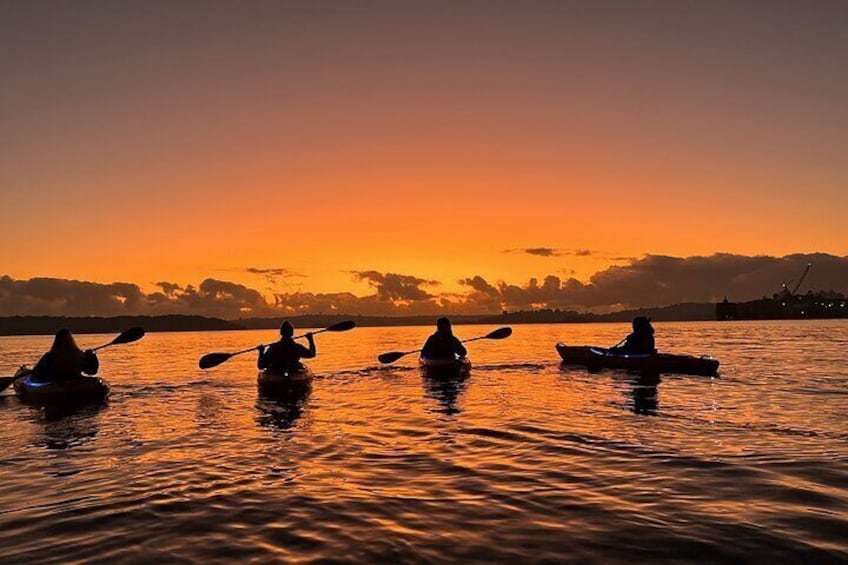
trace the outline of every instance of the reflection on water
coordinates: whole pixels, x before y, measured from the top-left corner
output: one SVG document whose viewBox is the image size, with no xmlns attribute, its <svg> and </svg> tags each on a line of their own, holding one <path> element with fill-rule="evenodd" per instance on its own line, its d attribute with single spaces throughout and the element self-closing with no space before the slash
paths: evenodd
<svg viewBox="0 0 848 565">
<path fill-rule="evenodd" d="M 848 321 L 656 324 L 658 347 L 676 352 L 713 355 L 722 360 L 722 377 L 654 376 L 561 367 L 553 345 L 558 341 L 579 344 L 612 344 L 628 332 L 627 324 L 519 325 L 508 341 L 471 343 L 472 373 L 466 380 L 425 380 L 414 361 L 402 360 L 388 368 L 376 368 L 376 353 L 420 347 L 431 328 L 369 328 L 318 336 L 312 387 L 274 397 L 258 393 L 253 359 L 236 358 L 206 373 L 195 368 L 199 356 L 212 350 L 235 351 L 267 340 L 269 332 L 240 332 L 152 334 L 132 347 L 103 351 L 102 376 L 113 386 L 109 404 L 56 413 L 22 404 L 7 391 L 0 399 L 0 526 L 4 562 L 278 562 L 335 560 L 373 562 L 620 562 L 700 559 L 712 562 L 845 562 L 848 558 L 848 434 L 844 426 L 848 405 Z M 38 356 L 49 344 L 49 337 L 0 338 L 0 374 Z M 482 335 L 494 328 L 457 326 L 459 337 Z M 105 336 L 79 336 L 81 347 L 100 344 Z"/>
<path fill-rule="evenodd" d="M 433 411 L 447 415 L 454 415 L 461 412 L 458 404 L 459 398 L 467 388 L 470 375 L 461 375 L 446 377 L 436 378 L 428 376 L 422 372 L 422 379 L 426 397 L 434 400 L 438 403 L 438 407 Z"/>
<path fill-rule="evenodd" d="M 633 410 L 635 413 L 645 415 L 655 415 L 659 406 L 658 399 L 658 389 L 661 379 L 658 373 L 645 372 L 637 375 L 633 378 L 632 386 Z"/>
<path fill-rule="evenodd" d="M 260 388 L 256 408 L 259 413 L 257 419 L 259 425 L 279 431 L 286 431 L 293 427 L 297 421 L 302 415 L 312 389 L 311 383 L 294 383 L 282 390 L 278 389 L 271 391 Z"/>
<path fill-rule="evenodd" d="M 99 413 L 106 408 L 106 404 L 101 403 L 89 404 L 63 405 L 59 407 L 51 407 L 45 408 L 29 407 L 29 412 L 25 420 L 34 423 L 36 431 L 31 445 L 53 450 L 61 450 L 81 446 L 93 440 L 98 435 L 98 423 Z"/>
</svg>

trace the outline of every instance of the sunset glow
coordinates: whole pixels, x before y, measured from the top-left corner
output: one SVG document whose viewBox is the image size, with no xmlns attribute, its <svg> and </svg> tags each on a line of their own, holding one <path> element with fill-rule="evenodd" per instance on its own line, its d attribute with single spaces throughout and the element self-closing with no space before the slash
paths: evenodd
<svg viewBox="0 0 848 565">
<path fill-rule="evenodd" d="M 645 10 L 619 6 L 614 12 L 582 4 L 549 4 L 522 11 L 519 3 L 366 4 L 261 4 L 246 11 L 227 3 L 121 5 L 96 11 L 16 2 L 2 19 L 0 62 L 6 88 L 0 93 L 4 140 L 0 160 L 0 231 L 3 274 L 18 280 L 41 277 L 138 284 L 147 293 L 161 280 L 185 286 L 210 278 L 244 284 L 265 294 L 296 292 L 369 294 L 369 286 L 350 271 L 396 273 L 439 281 L 438 293 L 465 293 L 461 280 L 479 275 L 488 282 L 526 285 L 531 277 L 588 280 L 593 274 L 647 255 L 686 257 L 724 252 L 750 256 L 821 252 L 842 256 L 847 253 L 844 147 L 848 147 L 844 40 L 825 6 L 802 13 L 774 7 L 767 12 L 751 7 Z M 287 270 L 271 280 L 246 268 Z M 545 255 L 505 251 L 537 248 L 559 250 Z"/>
</svg>

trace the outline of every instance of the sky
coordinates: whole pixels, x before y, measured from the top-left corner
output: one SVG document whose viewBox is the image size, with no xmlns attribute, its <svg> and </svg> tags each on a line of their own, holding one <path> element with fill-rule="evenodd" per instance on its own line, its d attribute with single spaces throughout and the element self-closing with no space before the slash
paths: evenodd
<svg viewBox="0 0 848 565">
<path fill-rule="evenodd" d="M 848 256 L 847 224 L 848 56 L 848 4 L 841 2 L 482 2 L 189 2 L 52 2 L 4 0 L 0 8 L 0 277 L 19 282 L 35 279 L 134 284 L 144 296 L 200 286 L 208 279 L 253 289 L 271 306 L 294 304 L 304 295 L 337 296 L 334 308 L 351 307 L 340 295 L 367 299 L 355 307 L 382 313 L 390 304 L 433 309 L 433 295 L 461 301 L 477 276 L 492 287 L 531 290 L 553 276 L 563 284 L 591 285 L 593 278 L 641 267 L 657 258 L 722 260 L 727 256 L 780 259 L 797 253 Z M 764 281 L 755 292 L 770 293 L 779 281 Z M 709 296 L 726 293 L 717 281 Z"/>
</svg>

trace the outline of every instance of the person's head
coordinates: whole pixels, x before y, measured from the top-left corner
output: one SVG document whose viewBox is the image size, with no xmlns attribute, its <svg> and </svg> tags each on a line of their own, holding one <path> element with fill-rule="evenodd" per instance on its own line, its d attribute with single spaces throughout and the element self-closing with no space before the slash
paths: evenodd
<svg viewBox="0 0 848 565">
<path fill-rule="evenodd" d="M 639 316 L 635 317 L 632 323 L 633 331 L 638 334 L 648 335 L 652 335 L 654 332 L 651 322 L 650 318 Z"/>
<path fill-rule="evenodd" d="M 55 335 L 53 344 L 50 350 L 54 352 L 65 351 L 80 351 L 79 347 L 75 341 L 71 333 L 68 329 L 60 329 Z"/>
<path fill-rule="evenodd" d="M 292 324 L 288 321 L 284 321 L 280 328 L 280 335 L 285 338 L 291 338 L 294 333 L 294 328 Z"/>
<path fill-rule="evenodd" d="M 437 324 L 437 331 L 442 334 L 451 335 L 452 333 L 452 328 L 450 320 L 446 317 L 442 317 L 437 320 L 436 326 Z"/>
</svg>

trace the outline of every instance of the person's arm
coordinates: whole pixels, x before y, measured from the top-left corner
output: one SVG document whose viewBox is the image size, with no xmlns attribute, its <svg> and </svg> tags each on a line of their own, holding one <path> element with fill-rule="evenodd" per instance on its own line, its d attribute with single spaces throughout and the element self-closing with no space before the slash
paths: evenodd
<svg viewBox="0 0 848 565">
<path fill-rule="evenodd" d="M 467 356 L 467 350 L 460 340 L 454 336 L 454 351 L 459 357 L 463 357 Z"/>
<path fill-rule="evenodd" d="M 312 358 L 316 357 L 317 353 L 316 346 L 314 341 L 314 337 L 312 333 L 307 333 L 305 336 L 309 344 L 309 349 L 306 348 L 301 345 L 301 358 Z"/>
<path fill-rule="evenodd" d="M 657 352 L 655 343 L 655 339 L 653 335 L 649 335 L 646 340 L 648 352 L 652 354 L 658 353 Z"/>
<path fill-rule="evenodd" d="M 434 336 L 429 336 L 424 345 L 421 352 L 421 357 L 425 358 L 434 357 Z"/>
<path fill-rule="evenodd" d="M 610 353 L 619 354 L 629 352 L 630 348 L 634 334 L 630 333 L 627 337 L 622 340 L 616 345 L 606 350 Z"/>
<path fill-rule="evenodd" d="M 51 352 L 47 352 L 41 357 L 32 370 L 33 373 L 44 374 L 48 373 L 53 361 L 53 355 Z"/>
<path fill-rule="evenodd" d="M 82 372 L 89 375 L 94 375 L 98 372 L 99 368 L 99 360 L 95 352 L 91 350 L 86 350 L 83 355 L 83 360 L 81 368 Z"/>
<path fill-rule="evenodd" d="M 257 349 L 259 353 L 257 361 L 257 366 L 260 370 L 264 370 L 268 368 L 270 364 L 270 355 L 266 352 L 268 348 L 263 345 L 258 345 Z"/>
</svg>

